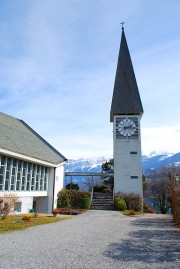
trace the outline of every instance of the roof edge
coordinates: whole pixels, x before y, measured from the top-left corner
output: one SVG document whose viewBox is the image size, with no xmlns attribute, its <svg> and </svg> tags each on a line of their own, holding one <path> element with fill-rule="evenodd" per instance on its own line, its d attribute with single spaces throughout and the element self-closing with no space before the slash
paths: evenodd
<svg viewBox="0 0 180 269">
<path fill-rule="evenodd" d="M 0 148 L 0 154 L 12 157 L 18 158 L 22 160 L 24 160 L 35 163 L 44 165 L 50 167 L 55 167 L 60 164 L 60 166 L 63 162 L 57 164 L 45 161 L 45 160 L 38 159 L 27 155 L 24 155 L 24 154 L 13 151 L 8 150 L 3 148 Z"/>
<path fill-rule="evenodd" d="M 62 162 L 67 161 L 67 158 L 66 158 L 58 151 L 50 144 L 43 138 L 34 130 L 26 123 L 22 120 L 18 119 L 16 120 L 18 120 L 27 128 L 35 135 L 44 143 L 52 150 L 60 157 L 63 159 Z"/>
</svg>

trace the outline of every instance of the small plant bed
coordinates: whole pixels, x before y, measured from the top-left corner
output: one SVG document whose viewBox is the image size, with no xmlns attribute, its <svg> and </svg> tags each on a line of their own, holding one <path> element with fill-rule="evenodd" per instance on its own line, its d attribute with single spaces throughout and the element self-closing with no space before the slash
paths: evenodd
<svg viewBox="0 0 180 269">
<path fill-rule="evenodd" d="M 123 210 L 125 211 L 120 211 L 123 215 L 128 216 L 140 216 L 144 214 L 143 212 L 137 212 L 133 210 Z"/>
<path fill-rule="evenodd" d="M 0 233 L 8 232 L 17 230 L 21 230 L 26 228 L 38 225 L 41 225 L 55 222 L 69 218 L 69 216 L 60 216 L 60 215 L 56 218 L 55 218 L 51 215 L 41 215 L 37 217 L 31 216 L 31 214 L 29 215 L 25 214 L 27 215 L 21 215 L 7 216 L 4 220 L 0 219 Z"/>
<path fill-rule="evenodd" d="M 59 215 L 57 214 L 64 215 L 77 215 L 83 213 L 87 211 L 86 209 L 80 209 L 64 208 L 57 208 L 53 210 L 52 213 L 54 216 Z"/>
</svg>

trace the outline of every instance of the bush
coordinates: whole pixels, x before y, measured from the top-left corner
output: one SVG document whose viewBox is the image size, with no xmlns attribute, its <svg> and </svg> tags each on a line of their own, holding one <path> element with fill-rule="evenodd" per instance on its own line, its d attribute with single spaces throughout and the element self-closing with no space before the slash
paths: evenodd
<svg viewBox="0 0 180 269">
<path fill-rule="evenodd" d="M 60 209 L 56 208 L 57 209 L 53 209 L 52 212 L 53 216 L 56 217 L 58 213 L 59 214 L 60 213 Z"/>
<path fill-rule="evenodd" d="M 69 192 L 71 191 L 65 190 L 61 190 L 58 194 L 57 207 L 60 207 L 64 208 L 65 207 L 69 208 L 70 206 L 70 201 Z"/>
<path fill-rule="evenodd" d="M 143 210 L 144 213 L 156 213 L 156 212 L 152 206 L 150 205 L 144 205 Z"/>
<path fill-rule="evenodd" d="M 115 209 L 119 211 L 123 211 L 127 209 L 127 206 L 125 200 L 122 198 L 115 198 L 114 201 L 114 205 Z"/>
<path fill-rule="evenodd" d="M 142 210 L 142 199 L 140 195 L 139 194 L 131 193 L 125 194 L 127 193 L 120 193 L 122 192 L 115 194 L 115 197 L 123 198 L 125 200 L 127 207 L 128 210 L 133 210 L 137 212 Z"/>
<path fill-rule="evenodd" d="M 66 185 L 66 189 L 73 190 L 79 190 L 79 185 L 75 183 L 69 183 Z"/>
<path fill-rule="evenodd" d="M 89 211 L 91 204 L 91 199 L 88 197 L 84 197 L 82 200 L 82 208 L 84 209 L 88 209 Z"/>
<path fill-rule="evenodd" d="M 109 188 L 105 188 L 103 191 L 103 193 L 112 193 L 112 190 Z"/>
<path fill-rule="evenodd" d="M 26 216 L 22 217 L 22 220 L 29 221 L 30 221 L 30 217 L 28 213 Z"/>
<path fill-rule="evenodd" d="M 94 192 L 103 192 L 106 188 L 107 190 L 107 186 L 102 184 L 98 184 L 94 186 L 93 189 Z"/>
<path fill-rule="evenodd" d="M 83 198 L 90 198 L 91 194 L 91 193 L 87 191 L 69 190 L 62 190 L 58 193 L 58 197 L 57 206 L 59 208 L 72 208 L 76 209 L 83 208 Z"/>
<path fill-rule="evenodd" d="M 129 215 L 136 215 L 135 211 L 132 209 L 131 211 L 130 209 Z"/>
</svg>

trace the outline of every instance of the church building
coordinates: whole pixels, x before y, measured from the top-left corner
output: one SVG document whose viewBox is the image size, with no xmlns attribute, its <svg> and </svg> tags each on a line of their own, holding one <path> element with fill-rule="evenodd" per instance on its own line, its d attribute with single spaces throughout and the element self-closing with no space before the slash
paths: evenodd
<svg viewBox="0 0 180 269">
<path fill-rule="evenodd" d="M 123 27 L 122 28 L 122 33 L 116 73 L 110 115 L 110 121 L 113 122 L 113 140 L 114 162 L 114 193 L 118 192 L 129 193 L 133 192 L 138 194 L 143 195 L 142 186 L 142 176 L 141 153 L 141 137 L 140 120 L 143 113 L 143 109 L 137 84 L 129 51 Z"/>
<path fill-rule="evenodd" d="M 13 194 L 18 197 L 18 201 L 15 206 L 14 210 L 18 213 L 26 213 L 33 208 L 38 211 L 44 213 L 51 213 L 52 209 L 57 207 L 57 194 L 64 186 L 64 169 L 67 159 L 46 141 L 22 120 L 10 116 L 0 112 L 0 197 L 6 194 Z"/>
</svg>

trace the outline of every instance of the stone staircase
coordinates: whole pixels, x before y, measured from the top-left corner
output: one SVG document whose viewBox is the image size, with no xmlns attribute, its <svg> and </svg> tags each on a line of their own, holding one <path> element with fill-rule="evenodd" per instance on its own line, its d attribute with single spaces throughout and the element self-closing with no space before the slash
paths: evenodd
<svg viewBox="0 0 180 269">
<path fill-rule="evenodd" d="M 105 193 L 95 192 L 94 191 L 91 205 L 91 209 L 94 210 L 113 210 L 113 193 Z"/>
</svg>

